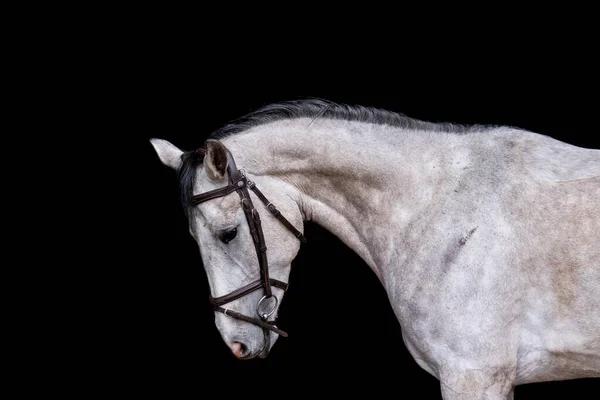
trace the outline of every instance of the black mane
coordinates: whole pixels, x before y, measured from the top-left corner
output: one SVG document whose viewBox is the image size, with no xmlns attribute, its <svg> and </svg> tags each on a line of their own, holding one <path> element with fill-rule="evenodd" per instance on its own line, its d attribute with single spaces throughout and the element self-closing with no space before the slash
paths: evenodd
<svg viewBox="0 0 600 400">
<path fill-rule="evenodd" d="M 469 126 L 449 123 L 432 123 L 410 118 L 402 114 L 382 109 L 357 105 L 352 106 L 344 104 L 340 104 L 321 99 L 309 99 L 307 100 L 298 100 L 276 103 L 267 105 L 240 118 L 233 121 L 212 133 L 211 138 L 220 139 L 242 132 L 250 128 L 283 119 L 306 118 L 326 118 L 347 120 L 394 126 L 407 129 L 457 133 L 478 131 L 486 128 L 480 125 L 473 125 Z"/>
<path fill-rule="evenodd" d="M 460 133 L 478 131 L 487 128 L 479 125 L 468 126 L 448 123 L 434 123 L 413 119 L 398 113 L 371 107 L 346 105 L 320 99 L 308 99 L 269 104 L 229 123 L 211 134 L 209 138 L 219 140 L 260 125 L 285 119 L 304 118 L 328 118 L 363 122 L 386 125 L 415 130 L 423 130 L 441 132 Z M 197 168 L 203 160 L 203 155 L 195 151 L 189 151 L 182 154 L 182 164 L 178 172 L 182 202 L 187 215 L 189 206 L 190 208 Z"/>
<path fill-rule="evenodd" d="M 182 163 L 177 172 L 180 187 L 181 199 L 185 214 L 190 219 L 189 208 L 191 205 L 192 196 L 194 195 L 193 190 L 198 166 L 203 162 L 204 154 L 194 150 L 195 151 L 190 151 L 184 152 L 181 156 Z"/>
</svg>

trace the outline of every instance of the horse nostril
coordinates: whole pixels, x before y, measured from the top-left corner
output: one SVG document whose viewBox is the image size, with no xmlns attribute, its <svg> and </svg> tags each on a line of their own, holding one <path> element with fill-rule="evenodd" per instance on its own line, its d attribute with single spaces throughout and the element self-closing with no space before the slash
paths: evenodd
<svg viewBox="0 0 600 400">
<path fill-rule="evenodd" d="M 244 344 L 237 342 L 233 342 L 231 345 L 231 350 L 234 355 L 238 358 L 240 358 L 244 357 L 247 353 L 247 348 Z"/>
</svg>

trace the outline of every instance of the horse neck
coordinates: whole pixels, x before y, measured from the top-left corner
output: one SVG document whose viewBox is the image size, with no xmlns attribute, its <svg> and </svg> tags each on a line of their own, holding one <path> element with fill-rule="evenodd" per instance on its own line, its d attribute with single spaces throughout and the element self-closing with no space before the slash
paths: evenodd
<svg viewBox="0 0 600 400">
<path fill-rule="evenodd" d="M 465 158 L 460 150 L 448 153 L 450 147 L 460 148 L 457 135 L 412 131 L 388 126 L 347 121 L 298 119 L 276 122 L 254 128 L 226 139 L 225 144 L 233 153 L 238 165 L 259 179 L 265 177 L 280 180 L 288 195 L 297 202 L 305 220 L 317 223 L 339 238 L 359 255 L 381 279 L 386 266 L 392 262 L 393 248 L 400 239 L 397 233 L 405 227 L 429 205 L 439 187 L 448 181 L 451 171 L 442 165 L 455 165 L 454 159 Z"/>
</svg>

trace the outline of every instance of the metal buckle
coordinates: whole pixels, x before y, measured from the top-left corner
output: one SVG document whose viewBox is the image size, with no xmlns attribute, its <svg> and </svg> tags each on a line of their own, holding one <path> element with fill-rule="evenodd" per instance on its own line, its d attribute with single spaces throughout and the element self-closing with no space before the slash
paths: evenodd
<svg viewBox="0 0 600 400">
<path fill-rule="evenodd" d="M 254 207 L 251 211 L 252 217 L 253 219 L 256 223 L 260 223 L 261 222 L 259 213 L 258 212 Z"/>
<path fill-rule="evenodd" d="M 244 197 L 244 198 L 241 199 L 242 208 L 246 211 L 251 210 L 251 206 L 248 199 Z"/>
</svg>

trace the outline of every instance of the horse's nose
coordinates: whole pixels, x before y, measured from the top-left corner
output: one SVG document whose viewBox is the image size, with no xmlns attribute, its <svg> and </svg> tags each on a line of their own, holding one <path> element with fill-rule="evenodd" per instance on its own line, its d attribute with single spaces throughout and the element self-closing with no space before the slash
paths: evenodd
<svg viewBox="0 0 600 400">
<path fill-rule="evenodd" d="M 233 354 L 239 359 L 240 359 L 247 355 L 248 351 L 247 346 L 242 343 L 237 342 L 233 342 L 230 347 Z"/>
</svg>

